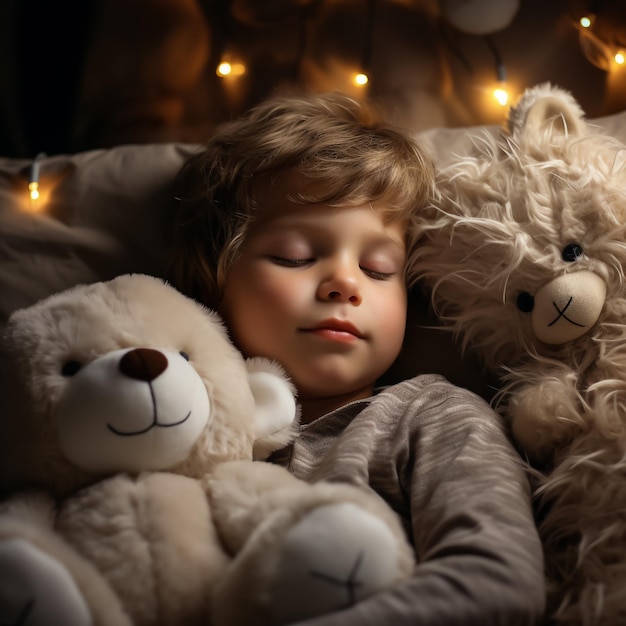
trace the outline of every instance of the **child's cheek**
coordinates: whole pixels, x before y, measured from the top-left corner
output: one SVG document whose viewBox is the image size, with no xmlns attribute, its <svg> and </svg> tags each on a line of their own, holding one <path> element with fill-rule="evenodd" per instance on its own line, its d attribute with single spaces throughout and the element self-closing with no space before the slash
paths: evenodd
<svg viewBox="0 0 626 626">
<path fill-rule="evenodd" d="M 392 351 L 399 350 L 402 344 L 404 337 L 406 325 L 407 309 L 407 298 L 405 289 L 399 287 L 392 292 L 394 293 L 387 294 L 383 297 L 372 298 L 370 301 L 375 310 L 372 311 L 373 319 L 377 320 L 379 337 L 384 337 L 389 346 Z"/>
<path fill-rule="evenodd" d="M 257 290 L 259 297 L 271 304 L 271 307 L 277 310 L 287 310 L 293 308 L 294 305 L 304 299 L 309 291 L 305 282 L 297 278 L 292 274 L 285 273 L 281 276 L 277 276 L 261 278 L 256 284 L 255 289 Z"/>
</svg>

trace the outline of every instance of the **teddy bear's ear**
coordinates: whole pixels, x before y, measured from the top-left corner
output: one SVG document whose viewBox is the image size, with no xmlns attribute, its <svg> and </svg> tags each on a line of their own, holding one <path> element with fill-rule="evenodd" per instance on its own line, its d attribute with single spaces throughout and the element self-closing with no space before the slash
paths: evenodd
<svg viewBox="0 0 626 626">
<path fill-rule="evenodd" d="M 584 113 L 579 105 L 569 92 L 546 83 L 526 90 L 516 105 L 510 109 L 507 121 L 508 129 L 513 138 L 520 143 L 533 145 L 540 149 L 548 147 L 558 147 L 568 138 L 585 135 L 589 130 L 584 120 Z"/>
<path fill-rule="evenodd" d="M 265 459 L 274 451 L 286 445 L 294 438 L 299 415 L 299 410 L 296 400 L 296 391 L 283 369 L 274 361 L 264 358 L 257 357 L 246 360 L 249 384 L 255 401 L 255 422 L 256 430 L 253 454 L 255 459 Z"/>
</svg>

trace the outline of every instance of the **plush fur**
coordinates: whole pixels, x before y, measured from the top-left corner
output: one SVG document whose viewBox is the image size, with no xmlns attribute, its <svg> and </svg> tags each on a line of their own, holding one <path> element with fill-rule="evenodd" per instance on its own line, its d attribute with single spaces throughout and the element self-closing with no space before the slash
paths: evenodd
<svg viewBox="0 0 626 626">
<path fill-rule="evenodd" d="M 154 277 L 130 275 L 60 293 L 12 315 L 0 342 L 0 396 L 3 400 L 0 445 L 0 492 L 5 498 L 0 507 L 0 623 L 77 626 L 192 626 L 196 624 L 264 626 L 300 620 L 345 606 L 348 585 L 323 585 L 311 568 L 341 580 L 359 562 L 357 601 L 410 574 L 414 557 L 398 518 L 377 498 L 351 485 L 302 483 L 281 467 L 254 461 L 291 441 L 297 412 L 294 391 L 280 366 L 263 358 L 246 361 L 230 342 L 220 318 Z M 329 557 L 321 564 L 317 555 L 326 548 Z"/>
<path fill-rule="evenodd" d="M 501 381 L 495 403 L 511 421 L 513 434 L 535 469 L 538 522 L 545 547 L 551 614 L 558 624 L 613 625 L 626 623 L 626 297 L 626 148 L 585 121 L 581 108 L 568 92 L 546 84 L 528 90 L 509 114 L 507 130 L 475 136 L 473 153 L 458 158 L 439 174 L 437 199 L 420 217 L 422 236 L 415 253 L 420 280 L 431 290 L 434 308 L 467 347 L 476 351 Z"/>
</svg>

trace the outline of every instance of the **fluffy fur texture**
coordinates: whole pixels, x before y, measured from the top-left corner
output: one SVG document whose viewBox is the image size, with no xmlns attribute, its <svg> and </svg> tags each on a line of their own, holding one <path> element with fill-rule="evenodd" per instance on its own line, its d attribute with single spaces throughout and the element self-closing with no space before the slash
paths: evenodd
<svg viewBox="0 0 626 626">
<path fill-rule="evenodd" d="M 253 450 L 267 454 L 290 440 L 297 412 L 293 389 L 280 366 L 263 358 L 246 361 L 230 342 L 220 318 L 154 277 L 130 275 L 60 293 L 12 315 L 1 339 L 0 395 L 3 399 L 0 447 L 0 492 L 7 498 L 0 506 L 0 623 L 21 623 L 27 612 L 29 625 L 191 626 L 198 624 L 279 625 L 294 592 L 320 583 L 298 572 L 284 580 L 282 555 L 298 552 L 313 558 L 315 550 L 296 529 L 317 519 L 326 540 L 351 543 L 352 551 L 340 550 L 327 575 L 349 571 L 357 557 L 370 564 L 385 556 L 390 564 L 384 577 L 365 573 L 360 579 L 364 597 L 410 574 L 414 559 L 398 518 L 377 498 L 351 485 L 303 483 L 279 466 L 253 462 Z M 325 589 L 312 589 L 308 606 L 297 607 L 287 617 L 300 619 L 333 610 L 339 604 Z"/>
<path fill-rule="evenodd" d="M 502 382 L 495 403 L 510 418 L 514 436 L 536 468 L 539 526 L 545 544 L 551 611 L 558 624 L 626 624 L 626 284 L 626 148 L 584 121 L 582 110 L 569 93 L 547 84 L 529 89 L 511 111 L 506 131 L 475 136 L 473 154 L 459 157 L 438 176 L 439 197 L 421 217 L 422 236 L 415 253 L 420 280 L 431 290 L 435 311 L 461 339 L 465 348 L 475 350 Z"/>
</svg>

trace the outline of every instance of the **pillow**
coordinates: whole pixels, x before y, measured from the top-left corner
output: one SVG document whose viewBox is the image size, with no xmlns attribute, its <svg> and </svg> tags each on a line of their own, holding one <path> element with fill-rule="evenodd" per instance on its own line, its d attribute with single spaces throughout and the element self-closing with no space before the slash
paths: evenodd
<svg viewBox="0 0 626 626">
<path fill-rule="evenodd" d="M 35 204 L 30 202 L 28 184 L 31 161 L 0 158 L 0 328 L 13 310 L 27 306 L 48 295 L 77 284 L 109 279 L 121 273 L 134 272 L 162 275 L 164 270 L 164 212 L 171 194 L 170 187 L 174 176 L 186 157 L 199 147 L 189 145 L 160 144 L 156 145 L 129 146 L 38 159 L 41 198 Z"/>
<path fill-rule="evenodd" d="M 480 126 L 461 128 L 436 128 L 416 133 L 415 137 L 419 140 L 424 149 L 427 150 L 438 166 L 446 165 L 456 155 L 463 155 L 471 151 L 474 138 L 485 132 L 493 134 L 499 132 L 501 128 L 495 124 L 490 126 Z M 612 115 L 594 119 L 587 121 L 593 125 L 626 144 L 626 110 Z"/>
</svg>

